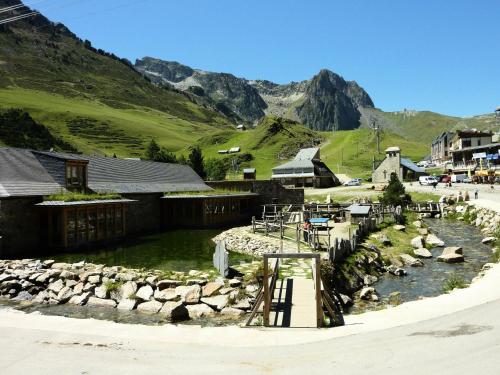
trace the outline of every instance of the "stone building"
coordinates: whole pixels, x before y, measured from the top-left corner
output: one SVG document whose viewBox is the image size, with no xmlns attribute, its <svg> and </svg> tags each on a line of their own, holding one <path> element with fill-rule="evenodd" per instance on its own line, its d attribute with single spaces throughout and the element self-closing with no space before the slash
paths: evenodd
<svg viewBox="0 0 500 375">
<path fill-rule="evenodd" d="M 119 240 L 127 236 L 162 230 L 180 226 L 197 227 L 217 227 L 250 220 L 257 193 L 221 194 L 212 197 L 213 191 L 189 166 L 154 162 L 48 152 L 11 148 L 0 148 L 0 256 L 17 256 L 21 254 L 38 254 L 47 249 L 60 249 L 95 246 L 100 243 Z M 84 199 L 71 199 L 71 192 L 84 193 Z M 103 193 L 113 193 L 113 196 L 103 197 Z M 60 194 L 64 194 L 70 199 L 61 199 Z"/>
<path fill-rule="evenodd" d="M 401 157 L 401 151 L 399 147 L 390 147 L 385 152 L 386 154 L 385 158 L 376 166 L 374 161 L 372 176 L 372 182 L 377 183 L 385 183 L 390 181 L 390 177 L 392 173 L 395 173 L 400 181 L 418 179 L 418 177 L 425 174 L 425 170 L 419 167 L 409 159 Z"/>
</svg>

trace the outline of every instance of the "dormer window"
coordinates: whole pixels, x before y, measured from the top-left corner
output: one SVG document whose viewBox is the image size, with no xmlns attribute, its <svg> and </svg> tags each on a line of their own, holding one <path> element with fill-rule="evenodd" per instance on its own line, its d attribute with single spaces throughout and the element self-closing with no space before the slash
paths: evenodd
<svg viewBox="0 0 500 375">
<path fill-rule="evenodd" d="M 66 166 L 66 186 L 68 190 L 81 191 L 85 191 L 87 184 L 87 163 L 85 162 L 67 161 Z"/>
</svg>

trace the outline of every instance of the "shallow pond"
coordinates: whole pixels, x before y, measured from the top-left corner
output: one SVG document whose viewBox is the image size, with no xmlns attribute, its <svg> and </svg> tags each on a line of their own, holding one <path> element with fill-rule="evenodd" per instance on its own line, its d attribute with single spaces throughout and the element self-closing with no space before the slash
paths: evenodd
<svg viewBox="0 0 500 375">
<path fill-rule="evenodd" d="M 221 232 L 217 230 L 176 230 L 143 236 L 128 240 L 118 245 L 105 247 L 97 250 L 71 252 L 56 254 L 45 257 L 45 259 L 53 259 L 58 262 L 65 262 L 72 263 L 84 260 L 89 263 L 102 264 L 109 266 L 121 266 L 129 268 L 141 268 L 173 271 L 206 270 L 212 268 L 212 257 L 215 250 L 215 244 L 211 239 Z M 249 261 L 253 259 L 246 255 L 231 252 L 229 257 L 230 265 L 238 264 L 242 261 Z"/>
<path fill-rule="evenodd" d="M 445 281 L 453 274 L 458 275 L 468 283 L 479 273 L 483 265 L 491 260 L 492 251 L 490 246 L 482 244 L 481 241 L 484 237 L 478 228 L 463 223 L 440 219 L 427 219 L 426 223 L 438 237 L 444 241 L 446 246 L 462 246 L 465 259 L 465 263 L 450 264 L 436 261 L 437 256 L 441 255 L 443 248 L 435 248 L 431 250 L 433 258 L 423 259 L 424 267 L 405 267 L 408 275 L 404 277 L 397 277 L 385 274 L 374 286 L 382 299 L 387 298 L 391 292 L 400 292 L 402 301 L 408 301 L 415 300 L 421 297 L 430 297 L 439 295 L 444 293 L 443 288 Z"/>
</svg>

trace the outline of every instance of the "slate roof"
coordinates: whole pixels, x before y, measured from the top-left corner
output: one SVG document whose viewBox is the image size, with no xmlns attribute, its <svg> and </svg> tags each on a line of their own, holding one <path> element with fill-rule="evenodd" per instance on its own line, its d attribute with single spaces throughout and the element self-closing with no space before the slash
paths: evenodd
<svg viewBox="0 0 500 375">
<path fill-rule="evenodd" d="M 372 207 L 368 205 L 362 205 L 354 204 L 350 206 L 349 205 L 348 210 L 352 213 L 350 214 L 359 215 L 368 215 L 372 209 Z"/>
<path fill-rule="evenodd" d="M 54 194 L 65 192 L 65 160 L 88 160 L 88 186 L 92 191 L 100 193 L 111 192 L 123 194 L 132 193 L 156 193 L 186 191 L 205 191 L 212 190 L 190 167 L 183 165 L 151 162 L 151 161 L 130 160 L 49 152 L 41 152 L 29 150 L 12 148 L 0 148 L 0 197 L 27 196 L 37 196 Z"/>
<path fill-rule="evenodd" d="M 256 168 L 244 168 L 243 171 L 243 173 L 254 173 L 256 172 Z"/>
<path fill-rule="evenodd" d="M 425 173 L 425 171 L 424 169 L 419 167 L 409 159 L 405 158 L 401 158 L 401 165 L 406 168 L 411 170 L 417 173 Z"/>
<path fill-rule="evenodd" d="M 294 160 L 311 160 L 315 159 L 319 151 L 319 148 L 306 148 L 300 150 L 295 157 Z"/>
</svg>

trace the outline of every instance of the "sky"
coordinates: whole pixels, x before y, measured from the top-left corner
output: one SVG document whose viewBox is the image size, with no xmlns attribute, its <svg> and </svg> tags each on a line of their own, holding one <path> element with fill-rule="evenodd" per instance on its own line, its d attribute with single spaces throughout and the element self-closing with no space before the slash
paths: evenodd
<svg viewBox="0 0 500 375">
<path fill-rule="evenodd" d="M 52 20 L 62 22 L 81 38 L 90 40 L 94 46 L 132 60 L 146 56 L 176 61 L 203 70 L 229 73 L 249 79 L 265 79 L 279 83 L 308 79 L 324 68 L 334 71 L 348 80 L 355 80 L 368 92 L 377 107 L 388 112 L 404 109 L 429 110 L 450 115 L 467 116 L 493 112 L 500 104 L 500 0 L 308 0 L 25 0 Z"/>
</svg>

